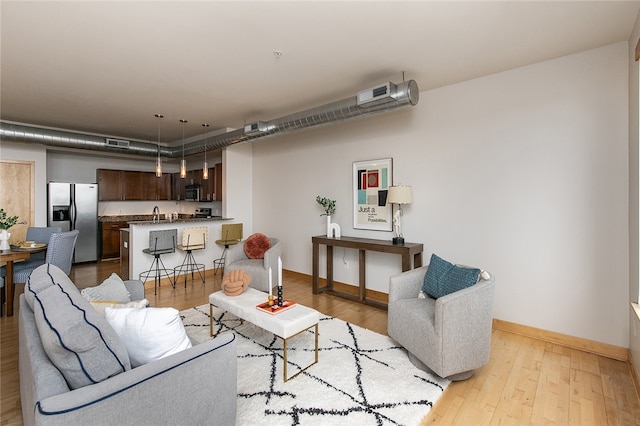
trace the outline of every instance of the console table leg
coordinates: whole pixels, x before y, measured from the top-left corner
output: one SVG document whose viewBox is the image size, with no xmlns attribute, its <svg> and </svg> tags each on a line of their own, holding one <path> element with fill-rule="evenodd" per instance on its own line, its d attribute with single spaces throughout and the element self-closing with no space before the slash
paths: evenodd
<svg viewBox="0 0 640 426">
<path fill-rule="evenodd" d="M 330 292 L 333 288 L 333 246 L 327 246 L 326 250 L 326 254 L 327 260 L 326 258 L 327 274 L 327 288 Z"/>
<path fill-rule="evenodd" d="M 411 257 L 408 255 L 410 254 L 404 254 L 400 257 L 402 257 L 402 272 L 405 272 L 411 270 Z"/>
<path fill-rule="evenodd" d="M 313 242 L 312 257 L 312 286 L 313 294 L 319 294 L 319 282 L 318 284 L 319 276 L 319 244 Z"/>
<path fill-rule="evenodd" d="M 359 295 L 360 301 L 364 301 L 366 298 L 366 276 L 365 250 L 359 250 Z"/>
</svg>

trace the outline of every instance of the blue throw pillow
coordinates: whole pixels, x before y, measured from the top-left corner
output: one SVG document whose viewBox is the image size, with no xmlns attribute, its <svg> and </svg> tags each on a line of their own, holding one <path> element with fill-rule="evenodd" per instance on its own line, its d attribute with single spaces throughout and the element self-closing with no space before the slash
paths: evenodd
<svg viewBox="0 0 640 426">
<path fill-rule="evenodd" d="M 441 258 L 434 254 L 432 254 L 430 262 L 425 275 L 422 291 L 426 294 L 435 299 L 471 286 L 477 283 L 480 272 L 480 269 L 472 268 L 466 268 L 455 265 Z"/>
</svg>

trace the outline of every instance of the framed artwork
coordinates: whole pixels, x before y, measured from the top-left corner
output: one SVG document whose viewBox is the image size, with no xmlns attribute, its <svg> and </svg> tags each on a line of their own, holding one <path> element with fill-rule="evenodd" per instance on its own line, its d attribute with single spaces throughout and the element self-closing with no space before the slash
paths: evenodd
<svg viewBox="0 0 640 426">
<path fill-rule="evenodd" d="M 392 231 L 392 206 L 387 201 L 388 190 L 392 183 L 392 158 L 363 161 L 353 163 L 353 225 L 355 229 L 361 229 L 387 231 Z"/>
</svg>

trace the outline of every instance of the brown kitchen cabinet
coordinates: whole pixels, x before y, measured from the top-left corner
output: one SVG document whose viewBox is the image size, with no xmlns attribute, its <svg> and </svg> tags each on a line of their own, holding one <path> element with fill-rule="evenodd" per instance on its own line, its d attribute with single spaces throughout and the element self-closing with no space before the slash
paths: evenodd
<svg viewBox="0 0 640 426">
<path fill-rule="evenodd" d="M 129 227 L 127 222 L 101 222 L 102 228 L 102 250 L 101 259 L 119 258 L 120 254 L 120 229 Z"/>
<path fill-rule="evenodd" d="M 99 201 L 120 201 L 122 198 L 122 190 L 121 185 L 123 172 L 119 170 L 97 169 L 98 195 Z"/>
<path fill-rule="evenodd" d="M 222 201 L 222 163 L 216 163 L 214 170 L 214 180 L 213 180 L 215 188 L 214 193 L 215 197 L 213 199 L 216 201 Z M 210 180 L 212 173 L 210 171 Z"/>
<path fill-rule="evenodd" d="M 166 200 L 172 200 L 172 187 L 171 183 L 172 177 L 170 173 L 164 173 L 161 177 L 157 177 L 154 172 L 142 172 L 142 199 L 147 201 Z"/>
<path fill-rule="evenodd" d="M 172 187 L 172 175 L 168 173 L 164 173 L 160 178 L 156 177 L 154 173 L 151 173 L 155 179 L 156 185 L 156 200 L 173 200 Z"/>
<path fill-rule="evenodd" d="M 137 201 L 145 199 L 143 193 L 143 172 L 129 171 L 124 171 L 122 177 L 123 175 L 122 186 L 122 200 L 127 201 L 132 200 Z"/>
<path fill-rule="evenodd" d="M 152 172 L 129 171 L 102 169 L 97 169 L 97 176 L 99 196 L 99 201 L 144 201 L 173 200 L 172 175 L 169 173 L 165 173 L 159 178 Z"/>
<path fill-rule="evenodd" d="M 181 201 L 185 199 L 184 189 L 186 185 L 192 185 L 190 184 L 200 185 L 200 201 L 222 201 L 222 164 L 220 162 L 213 167 L 209 167 L 209 179 L 202 179 L 202 169 L 197 169 L 189 171 L 184 179 L 180 177 L 179 173 L 172 174 L 173 184 L 173 199 L 177 201 Z"/>
<path fill-rule="evenodd" d="M 130 232 L 129 228 L 121 228 L 120 231 L 120 277 L 124 280 L 129 280 L 129 240 Z"/>
</svg>

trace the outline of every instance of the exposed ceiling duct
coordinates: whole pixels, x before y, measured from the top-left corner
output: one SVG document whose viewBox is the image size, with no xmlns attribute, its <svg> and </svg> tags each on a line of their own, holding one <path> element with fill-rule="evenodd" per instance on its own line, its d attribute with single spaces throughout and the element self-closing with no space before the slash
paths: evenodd
<svg viewBox="0 0 640 426">
<path fill-rule="evenodd" d="M 356 96 L 268 121 L 260 121 L 240 129 L 209 137 L 205 140 L 198 140 L 184 146 L 185 155 L 200 154 L 206 150 L 218 150 L 234 144 L 317 126 L 334 123 L 360 117 L 392 110 L 409 105 L 417 105 L 419 98 L 419 90 L 417 84 L 413 79 L 399 84 L 387 83 L 381 85 L 393 90 L 375 102 L 359 103 Z M 154 143 L 122 140 L 99 136 L 0 121 L 0 141 L 31 143 L 62 147 L 153 157 L 159 154 L 164 157 L 175 158 L 182 156 L 183 146 L 159 146 Z M 380 92 L 377 87 L 369 89 L 374 97 Z M 366 91 L 359 91 L 359 96 Z"/>
</svg>

